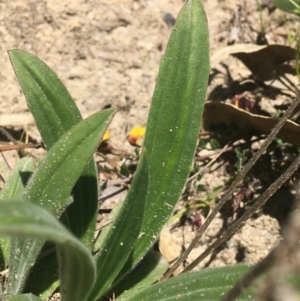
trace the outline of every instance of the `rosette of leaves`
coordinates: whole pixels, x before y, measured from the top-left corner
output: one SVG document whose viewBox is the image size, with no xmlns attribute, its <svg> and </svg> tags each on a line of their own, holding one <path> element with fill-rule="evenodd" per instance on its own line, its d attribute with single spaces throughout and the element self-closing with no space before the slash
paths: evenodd
<svg viewBox="0 0 300 301">
<path fill-rule="evenodd" d="M 190 0 L 185 3 L 178 17 L 161 63 L 148 120 L 141 157 L 131 185 L 124 203 L 113 211 L 115 221 L 101 233 L 97 240 L 93 241 L 98 203 L 98 185 L 93 153 L 117 109 L 112 108 L 99 112 L 84 120 L 70 95 L 57 76 L 50 68 L 35 56 L 20 50 L 9 51 L 10 59 L 27 101 L 48 152 L 35 169 L 30 158 L 20 160 L 1 193 L 0 211 L 1 263 L 3 269 L 8 267 L 9 275 L 1 294 L 2 300 L 46 300 L 57 288 L 63 301 L 93 301 L 105 299 L 107 295 L 118 300 L 174 300 L 179 297 L 188 300 L 217 300 L 247 268 L 243 266 L 191 273 L 153 284 L 160 279 L 168 267 L 166 261 L 157 253 L 149 250 L 157 238 L 162 227 L 169 217 L 180 195 L 191 168 L 201 122 L 209 73 L 209 48 L 207 18 L 200 0 Z"/>
</svg>

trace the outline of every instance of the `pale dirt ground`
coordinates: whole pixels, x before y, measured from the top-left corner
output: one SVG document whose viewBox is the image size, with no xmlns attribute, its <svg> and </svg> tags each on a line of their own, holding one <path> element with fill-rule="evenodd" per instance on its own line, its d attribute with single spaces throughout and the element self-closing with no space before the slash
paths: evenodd
<svg viewBox="0 0 300 301">
<path fill-rule="evenodd" d="M 139 1 L 127 0 L 113 0 L 81 1 L 63 0 L 41 1 L 33 0 L 23 1 L 19 0 L 13 1 L 0 1 L 0 92 L 0 125 L 17 129 L 26 128 L 31 138 L 39 140 L 37 132 L 32 123 L 26 103 L 9 62 L 7 51 L 16 48 L 28 51 L 36 55 L 50 66 L 64 82 L 85 117 L 109 104 L 118 105 L 120 109 L 110 126 L 111 132 L 111 143 L 115 146 L 132 152 L 133 148 L 128 145 L 126 138 L 129 130 L 136 125 L 145 126 L 160 60 L 165 49 L 172 27 L 164 22 L 163 17 L 167 12 L 176 17 L 183 4 L 182 0 Z M 208 0 L 203 2 L 208 15 L 211 53 L 213 55 L 226 46 L 230 39 L 234 39 L 236 43 L 255 42 L 259 25 L 259 14 L 254 0 L 248 1 L 231 0 L 227 1 Z M 280 228 L 278 220 L 269 211 L 264 209 L 247 223 L 237 234 L 212 257 L 199 266 L 222 266 L 239 262 L 254 263 L 263 258 L 280 239 Z M 177 257 L 185 244 L 185 248 L 195 234 L 188 223 L 171 231 L 164 229 L 161 241 L 161 250 L 170 261 Z M 220 215 L 210 227 L 198 246 L 192 253 L 188 261 L 200 254 L 220 233 L 231 219 L 231 215 L 223 219 Z M 201 181 L 209 191 L 218 185 L 223 184 L 228 178 L 228 163 L 220 161 L 211 168 L 211 173 L 206 173 Z M 284 43 L 286 36 L 283 28 L 278 26 L 279 14 L 272 14 L 275 23 L 268 24 L 270 42 Z M 232 58 L 226 58 L 226 62 L 235 78 L 250 73 L 238 61 Z M 288 186 L 275 197 L 281 203 L 290 203 L 292 198 Z M 233 35 L 234 17 L 239 13 L 244 27 L 238 36 Z M 221 75 L 217 83 L 225 86 L 225 69 L 218 65 Z M 268 166 L 262 165 L 257 173 L 268 179 Z M 7 176 L 6 164 L 2 161 L 3 175 Z M 14 154 L 7 155 L 9 162 L 13 163 Z M 228 97 L 219 92 L 218 98 L 224 100 Z M 208 94 L 215 88 L 213 84 L 208 88 Z M 269 15 L 265 8 L 264 15 Z M 279 211 L 285 210 L 280 207 Z"/>
</svg>

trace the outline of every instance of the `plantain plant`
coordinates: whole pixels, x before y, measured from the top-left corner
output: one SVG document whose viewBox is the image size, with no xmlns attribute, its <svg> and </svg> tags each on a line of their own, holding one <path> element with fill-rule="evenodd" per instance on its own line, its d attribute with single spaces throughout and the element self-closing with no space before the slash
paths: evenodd
<svg viewBox="0 0 300 301">
<path fill-rule="evenodd" d="M 89 301 L 104 300 L 109 297 L 118 300 L 174 300 L 178 298 L 185 300 L 217 300 L 249 267 L 241 266 L 213 269 L 184 274 L 164 281 L 158 282 L 168 268 L 168 264 L 157 252 L 149 251 L 156 240 L 161 229 L 168 219 L 183 189 L 191 168 L 200 128 L 210 70 L 208 28 L 205 12 L 200 0 L 187 0 L 179 14 L 161 64 L 149 114 L 144 143 L 140 160 L 125 201 L 113 211 L 114 223 L 103 230 L 97 240 L 93 239 L 95 228 L 98 200 L 98 189 L 97 176 L 93 154 L 106 129 L 117 109 L 112 108 L 101 111 L 84 120 L 70 95 L 57 76 L 48 66 L 32 54 L 19 50 L 9 51 L 9 57 L 45 146 L 48 152 L 35 169 L 32 158 L 21 159 L 7 180 L 0 196 L 1 269 L 8 268 L 8 277 L 0 292 L 0 300 L 46 300 L 55 290 L 59 291 L 62 301 Z"/>
</svg>

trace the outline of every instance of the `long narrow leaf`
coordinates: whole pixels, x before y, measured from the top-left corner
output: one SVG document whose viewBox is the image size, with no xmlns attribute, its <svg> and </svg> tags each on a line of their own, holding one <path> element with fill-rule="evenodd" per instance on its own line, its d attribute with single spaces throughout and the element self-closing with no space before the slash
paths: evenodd
<svg viewBox="0 0 300 301">
<path fill-rule="evenodd" d="M 16 165 L 14 169 L 7 179 L 5 184 L 1 192 L 0 197 L 0 201 L 6 200 L 12 198 L 20 197 L 22 194 L 29 178 L 34 170 L 34 164 L 32 158 L 25 157 L 19 160 Z M 0 238 L 0 244 L 2 253 L 3 261 L 1 264 L 1 268 L 5 268 L 8 263 L 9 255 L 9 238 Z"/>
<path fill-rule="evenodd" d="M 55 145 L 51 148 L 46 157 L 41 162 L 38 168 L 31 178 L 24 193 L 24 199 L 45 206 L 49 211 L 58 216 L 63 212 L 68 201 L 72 188 L 84 167 L 92 155 L 117 109 L 111 108 L 97 113 L 84 120 L 77 124 L 64 134 Z"/>
<path fill-rule="evenodd" d="M 143 150 L 139 165 L 128 193 L 123 205 L 121 207 L 112 227 L 104 235 L 105 237 L 98 252 L 96 261 L 97 271 L 96 283 L 88 299 L 90 301 L 95 301 L 107 291 L 110 289 L 113 282 L 124 265 L 132 250 L 134 243 L 138 238 L 141 228 L 144 211 L 144 198 L 148 190 L 148 175 L 147 152 Z"/>
<path fill-rule="evenodd" d="M 81 115 L 71 96 L 56 74 L 44 63 L 32 54 L 19 50 L 11 50 L 9 55 L 16 74 L 26 98 L 27 103 L 34 117 L 37 127 L 40 132 L 46 147 L 50 149 L 61 136 L 64 133 L 81 120 Z M 93 159 L 87 164 L 72 191 L 73 202 L 64 213 L 61 218 L 64 224 L 92 250 L 93 238 L 96 220 L 96 211 L 98 203 L 98 192 L 97 173 L 94 161 Z M 37 266 L 32 272 L 28 281 L 31 285 L 31 290 L 38 290 L 40 294 L 43 294 L 42 288 L 49 282 L 47 291 L 49 291 L 54 280 L 52 276 L 57 269 L 56 264 L 49 266 L 49 272 L 47 275 L 43 274 L 43 269 L 39 266 L 40 262 L 37 262 Z M 46 277 L 49 276 L 48 282 Z"/>
<path fill-rule="evenodd" d="M 41 207 L 25 201 L 0 202 L 0 234 L 15 237 L 32 238 L 40 240 L 48 239 L 56 244 L 59 267 L 59 272 L 61 283 L 61 287 L 60 292 L 62 301 L 84 301 L 94 283 L 95 277 L 95 266 L 94 261 L 88 249 L 48 212 Z M 13 277 L 23 277 L 23 275 L 16 274 L 12 274 Z"/>
<path fill-rule="evenodd" d="M 62 83 L 59 78 L 48 66 L 35 56 L 27 52 L 20 50 L 11 50 L 9 53 L 10 60 L 23 91 L 26 98 L 27 104 L 34 117 L 37 126 L 47 149 L 50 149 L 63 134 L 82 119 L 79 111 L 69 93 Z"/>
<path fill-rule="evenodd" d="M 69 197 L 72 189 L 86 164 L 92 155 L 106 128 L 116 110 L 117 109 L 113 108 L 95 114 L 83 121 L 73 127 L 61 137 L 57 143 L 53 146 L 47 155 L 42 161 L 30 180 L 24 193 L 24 199 L 42 206 L 46 204 L 49 211 L 56 216 L 59 217 L 69 203 Z M 18 279 L 14 277 L 9 277 L 8 288 L 8 292 L 12 295 L 16 295 L 24 285 L 25 276 L 28 274 L 30 266 L 34 263 L 36 257 L 43 243 L 43 240 L 25 240 L 15 239 L 11 241 L 11 248 L 10 255 L 13 260 L 10 260 L 10 270 L 13 275 L 19 275 Z"/>
<path fill-rule="evenodd" d="M 170 215 L 181 193 L 191 168 L 201 123 L 210 68 L 209 61 L 209 52 L 208 29 L 206 15 L 200 0 L 188 0 L 180 12 L 173 30 L 165 53 L 161 63 L 148 120 L 144 144 L 147 149 L 150 179 L 143 224 L 141 231 L 140 239 L 136 242 L 132 256 L 117 279 L 121 279 L 144 255 L 156 239 L 162 227 Z"/>
<path fill-rule="evenodd" d="M 214 301 L 219 300 L 221 296 L 225 294 L 236 282 L 239 278 L 245 274 L 249 268 L 243 264 L 230 267 L 216 268 L 206 269 L 199 272 L 186 273 L 159 283 L 155 284 L 150 287 L 143 289 L 134 295 L 117 298 L 116 301 L 124 301 L 128 300 L 133 301 L 157 301 L 178 300 L 193 301 L 197 300 Z M 248 289 L 247 292 L 238 298 L 239 301 L 253 300 L 253 295 Z"/>
<path fill-rule="evenodd" d="M 61 136 L 63 134 L 82 119 L 81 115 L 75 103 L 69 93 L 56 74 L 44 63 L 32 54 L 19 50 L 11 50 L 9 54 L 11 62 L 26 98 L 27 103 L 33 115 L 38 129 L 41 134 L 44 143 L 47 149 L 50 149 Z M 68 228 L 87 245 L 91 248 L 95 226 L 98 197 L 97 176 L 94 160 L 90 160 L 92 161 L 86 166 L 73 190 L 73 196 L 74 202 L 68 209 L 66 215 L 64 215 L 64 221 L 68 220 Z"/>
</svg>

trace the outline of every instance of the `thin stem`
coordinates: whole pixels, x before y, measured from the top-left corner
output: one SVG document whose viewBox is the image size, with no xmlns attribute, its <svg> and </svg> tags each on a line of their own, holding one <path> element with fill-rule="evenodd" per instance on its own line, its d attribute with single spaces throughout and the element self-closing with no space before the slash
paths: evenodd
<svg viewBox="0 0 300 301">
<path fill-rule="evenodd" d="M 27 144 L 22 144 L 6 145 L 0 145 L 0 152 L 14 150 L 19 150 L 27 148 L 39 148 L 43 146 L 40 144 L 35 144 L 29 143 Z"/>
<path fill-rule="evenodd" d="M 260 23 L 260 27 L 261 33 L 265 33 L 265 25 L 263 21 L 262 8 L 261 2 L 260 0 L 256 0 L 257 5 L 259 10 Z"/>
</svg>

